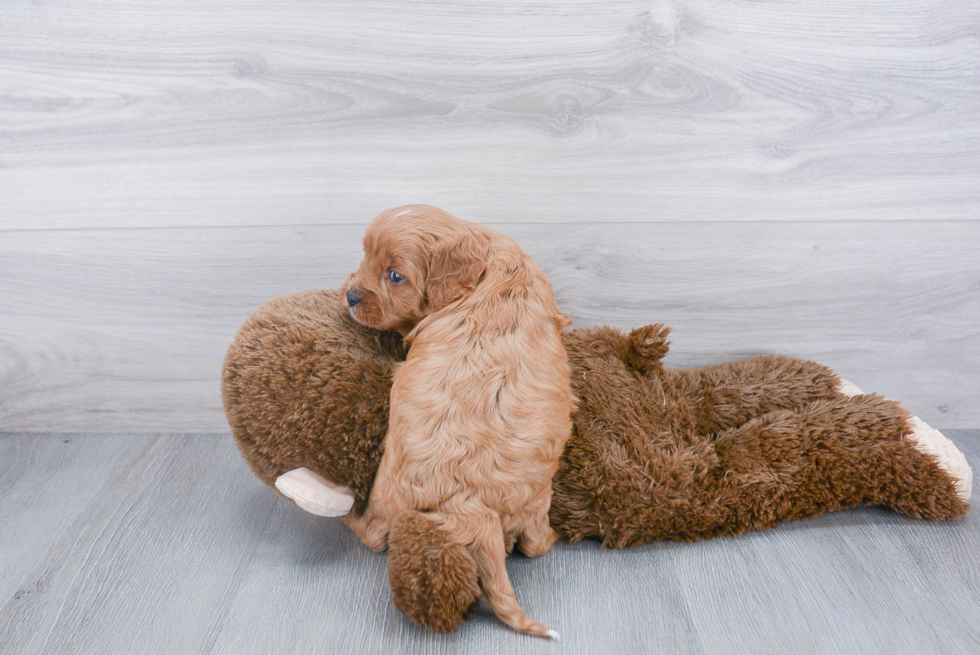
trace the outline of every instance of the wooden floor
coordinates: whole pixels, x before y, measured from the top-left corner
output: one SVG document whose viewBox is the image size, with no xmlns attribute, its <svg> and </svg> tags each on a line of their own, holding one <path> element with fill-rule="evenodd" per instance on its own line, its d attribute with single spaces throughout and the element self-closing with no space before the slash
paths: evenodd
<svg viewBox="0 0 980 655">
<path fill-rule="evenodd" d="M 512 557 L 507 564 L 521 602 L 530 615 L 561 631 L 559 644 L 515 634 L 496 621 L 485 605 L 452 635 L 439 635 L 416 627 L 392 606 L 386 575 L 386 555 L 369 552 L 341 522 L 305 514 L 254 479 L 227 435 L 7 435 L 0 435 L 0 652 L 7 653 L 584 653 L 970 653 L 980 649 L 980 513 L 949 524 L 918 521 L 878 508 L 864 508 L 785 525 L 775 530 L 693 544 L 657 543 L 623 551 L 604 550 L 595 543 L 559 544 L 543 558 Z M 947 432 L 975 465 L 980 459 L 980 430 Z"/>
</svg>

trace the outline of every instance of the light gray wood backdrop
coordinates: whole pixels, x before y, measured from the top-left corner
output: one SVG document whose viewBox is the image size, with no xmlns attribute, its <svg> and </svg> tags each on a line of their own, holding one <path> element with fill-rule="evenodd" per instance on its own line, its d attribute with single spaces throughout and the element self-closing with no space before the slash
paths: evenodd
<svg viewBox="0 0 980 655">
<path fill-rule="evenodd" d="M 826 362 L 865 388 L 901 400 L 936 427 L 977 427 L 980 416 L 980 3 L 966 0 L 680 1 L 307 2 L 296 0 L 79 0 L 71 3 L 6 0 L 0 6 L 0 431 L 225 431 L 217 384 L 223 352 L 241 321 L 261 302 L 288 291 L 337 286 L 357 264 L 362 226 L 381 209 L 414 201 L 440 205 L 461 217 L 490 224 L 518 238 L 552 276 L 562 305 L 580 325 L 609 323 L 623 328 L 661 320 L 676 327 L 672 365 L 696 365 L 774 350 Z"/>
</svg>

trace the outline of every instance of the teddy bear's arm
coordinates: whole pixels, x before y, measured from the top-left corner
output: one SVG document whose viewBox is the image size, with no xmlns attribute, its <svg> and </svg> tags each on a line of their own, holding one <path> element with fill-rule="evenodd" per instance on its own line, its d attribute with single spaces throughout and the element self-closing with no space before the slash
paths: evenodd
<svg viewBox="0 0 980 655">
<path fill-rule="evenodd" d="M 837 397 L 841 387 L 840 377 L 827 367 L 817 363 L 779 355 L 766 355 L 743 361 L 666 372 L 668 383 L 686 397 L 696 417 L 698 433 L 710 434 L 741 425 L 751 419 L 773 411 L 785 409 L 800 409 L 817 400 L 828 400 Z"/>
</svg>

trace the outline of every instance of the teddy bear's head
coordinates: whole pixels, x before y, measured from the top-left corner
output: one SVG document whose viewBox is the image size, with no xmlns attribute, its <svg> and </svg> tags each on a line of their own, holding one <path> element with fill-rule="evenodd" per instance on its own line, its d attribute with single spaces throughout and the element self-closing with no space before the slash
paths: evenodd
<svg viewBox="0 0 980 655">
<path fill-rule="evenodd" d="M 380 460 L 387 427 L 388 406 L 393 366 L 406 356 L 399 334 L 381 332 L 359 325 L 341 308 L 339 290 L 300 292 L 272 300 L 255 312 L 243 325 L 226 355 L 222 378 L 222 393 L 225 411 L 238 447 L 256 476 L 272 487 L 277 477 L 301 466 L 352 490 L 355 496 L 354 513 L 363 512 Z"/>
</svg>

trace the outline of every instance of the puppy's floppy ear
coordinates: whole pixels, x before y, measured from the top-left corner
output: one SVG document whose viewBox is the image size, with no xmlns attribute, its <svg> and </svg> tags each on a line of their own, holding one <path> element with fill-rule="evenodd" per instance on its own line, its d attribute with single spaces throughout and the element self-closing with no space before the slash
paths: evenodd
<svg viewBox="0 0 980 655">
<path fill-rule="evenodd" d="M 429 266 L 426 284 L 426 302 L 431 309 L 437 310 L 472 292 L 480 281 L 486 270 L 487 245 L 473 235 L 465 234 L 454 240 L 449 240 L 436 244 Z"/>
</svg>

